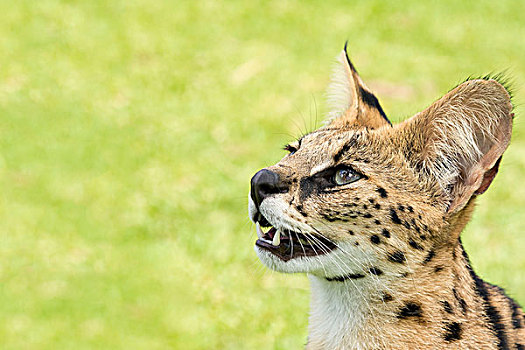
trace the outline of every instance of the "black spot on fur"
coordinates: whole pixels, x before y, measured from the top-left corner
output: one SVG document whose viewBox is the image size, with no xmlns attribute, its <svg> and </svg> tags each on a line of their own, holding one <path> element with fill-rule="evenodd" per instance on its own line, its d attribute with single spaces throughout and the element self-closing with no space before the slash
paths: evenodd
<svg viewBox="0 0 525 350">
<path fill-rule="evenodd" d="M 382 295 L 382 299 L 384 302 L 388 302 L 393 300 L 393 297 L 389 294 L 385 292 Z"/>
<path fill-rule="evenodd" d="M 448 314 L 453 314 L 453 310 L 449 302 L 447 301 L 441 301 L 442 306 L 443 305 L 445 312 L 450 313 Z"/>
<path fill-rule="evenodd" d="M 376 225 L 380 225 L 382 223 L 380 221 L 376 219 L 374 222 Z"/>
<path fill-rule="evenodd" d="M 414 240 L 410 239 L 409 242 L 408 242 L 411 247 L 418 250 L 424 250 L 424 248 L 416 242 Z"/>
<path fill-rule="evenodd" d="M 467 310 L 467 305 L 464 299 L 462 298 L 460 298 L 459 301 L 460 306 L 462 310 L 463 314 L 466 314 Z"/>
<path fill-rule="evenodd" d="M 408 222 L 409 221 L 406 221 L 402 224 L 408 229 L 410 229 L 411 226 L 410 225 Z"/>
<path fill-rule="evenodd" d="M 454 288 L 453 287 L 453 292 L 454 296 L 458 302 L 463 313 L 464 314 L 466 314 L 467 309 L 467 305 L 464 299 L 459 296 L 456 289 Z"/>
<path fill-rule="evenodd" d="M 389 254 L 388 257 L 389 260 L 396 263 L 404 263 L 406 260 L 404 253 L 400 251 L 396 251 L 394 252 Z"/>
<path fill-rule="evenodd" d="M 456 288 L 454 288 L 452 289 L 454 297 L 458 300 L 459 300 L 459 296 L 457 292 Z"/>
<path fill-rule="evenodd" d="M 371 273 L 378 276 L 383 274 L 383 273 L 379 268 L 375 267 L 372 267 L 369 269 L 370 273 Z"/>
<path fill-rule="evenodd" d="M 297 211 L 304 217 L 307 217 L 308 216 L 306 212 L 304 210 L 303 206 L 299 204 L 299 205 L 296 206 Z"/>
<path fill-rule="evenodd" d="M 444 339 L 449 342 L 461 339 L 461 332 L 462 334 L 461 324 L 457 322 L 453 322 L 445 325 L 444 329 L 445 331 L 444 335 Z"/>
<path fill-rule="evenodd" d="M 389 231 L 387 229 L 383 229 L 382 234 L 384 237 L 389 238 L 391 237 L 389 236 L 391 236 Z"/>
<path fill-rule="evenodd" d="M 381 300 L 385 301 L 383 302 L 388 302 L 394 300 L 394 298 L 389 294 L 385 292 L 383 292 L 383 294 L 381 296 Z"/>
<path fill-rule="evenodd" d="M 420 235 L 420 237 L 419 235 L 420 239 L 425 240 L 428 238 L 424 235 Z"/>
<path fill-rule="evenodd" d="M 363 206 L 363 209 L 367 210 L 368 208 L 368 207 L 365 203 Z"/>
<path fill-rule="evenodd" d="M 372 235 L 370 238 L 371 242 L 375 244 L 379 244 L 380 243 L 380 239 L 379 236 L 375 235 Z"/>
<path fill-rule="evenodd" d="M 380 204 L 378 203 L 374 205 L 374 208 L 378 210 L 381 208 Z"/>
<path fill-rule="evenodd" d="M 398 207 L 398 208 L 402 213 L 405 209 L 405 207 L 403 205 L 399 204 Z"/>
<path fill-rule="evenodd" d="M 410 317 L 419 317 L 422 315 L 422 311 L 420 305 L 416 303 L 412 302 L 408 302 L 400 309 L 397 317 L 401 319 L 404 319 Z"/>
<path fill-rule="evenodd" d="M 368 200 L 371 204 L 374 204 L 375 203 L 375 199 L 371 198 Z"/>
<path fill-rule="evenodd" d="M 402 224 L 402 222 L 398 216 L 396 211 L 394 210 L 396 209 L 390 209 L 390 215 L 393 222 L 397 224 Z"/>
<path fill-rule="evenodd" d="M 434 270 L 436 273 L 441 271 L 445 268 L 443 266 L 439 265 L 437 266 L 436 266 Z"/>
<path fill-rule="evenodd" d="M 512 323 L 514 328 L 517 329 L 521 328 L 523 327 L 521 318 L 519 316 L 519 307 L 516 302 L 509 298 L 509 302 L 512 310 Z"/>
<path fill-rule="evenodd" d="M 435 252 L 432 248 L 432 250 L 430 250 L 426 257 L 427 258 L 425 258 L 423 263 L 426 264 L 431 261 L 434 257 L 435 256 Z"/>
<path fill-rule="evenodd" d="M 358 205 L 355 203 L 344 203 L 343 206 L 346 207 L 354 207 Z"/>
<path fill-rule="evenodd" d="M 348 275 L 341 276 L 331 277 L 333 278 L 326 277 L 326 280 L 331 281 L 335 281 L 342 282 L 348 279 L 358 279 L 363 278 L 366 276 L 362 274 L 346 274 Z"/>
<path fill-rule="evenodd" d="M 356 241 L 354 244 L 355 246 L 359 246 L 359 242 Z"/>
<path fill-rule="evenodd" d="M 413 207 L 412 206 L 408 206 L 407 208 L 409 212 L 413 213 Z"/>
<path fill-rule="evenodd" d="M 383 198 L 387 198 L 388 196 L 387 191 L 383 188 L 380 187 L 375 190 L 380 194 L 380 196 Z"/>
<path fill-rule="evenodd" d="M 322 218 L 330 222 L 338 221 L 342 221 L 344 222 L 348 221 L 346 218 L 337 216 L 341 214 L 337 212 L 333 212 L 332 215 L 327 214 L 323 213 L 321 214 Z M 350 217 L 352 217 L 351 214 Z M 334 215 L 336 216 L 331 216 Z"/>
<path fill-rule="evenodd" d="M 370 213 L 366 213 L 362 216 L 365 218 L 372 218 L 373 217 Z"/>
</svg>

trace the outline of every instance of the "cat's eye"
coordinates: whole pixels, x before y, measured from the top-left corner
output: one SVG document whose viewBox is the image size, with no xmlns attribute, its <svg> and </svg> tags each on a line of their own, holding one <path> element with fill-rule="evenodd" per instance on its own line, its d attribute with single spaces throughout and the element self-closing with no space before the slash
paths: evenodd
<svg viewBox="0 0 525 350">
<path fill-rule="evenodd" d="M 362 176 L 358 173 L 348 168 L 345 168 L 337 170 L 333 176 L 333 180 L 336 185 L 343 185 L 351 183 L 356 181 L 359 180 Z"/>
</svg>

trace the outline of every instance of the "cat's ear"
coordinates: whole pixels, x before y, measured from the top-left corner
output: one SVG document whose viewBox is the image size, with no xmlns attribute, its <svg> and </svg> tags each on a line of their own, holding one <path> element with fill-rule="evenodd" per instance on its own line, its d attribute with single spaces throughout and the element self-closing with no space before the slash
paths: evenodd
<svg viewBox="0 0 525 350">
<path fill-rule="evenodd" d="M 332 79 L 327 91 L 328 102 L 331 108 L 328 120 L 326 124 L 332 127 L 346 127 L 376 129 L 386 125 L 391 126 L 391 124 L 373 93 L 368 89 L 359 76 L 348 56 L 345 43 L 345 47 L 338 58 L 338 63 L 333 72 Z"/>
<path fill-rule="evenodd" d="M 426 109 L 396 127 L 397 138 L 403 141 L 403 147 L 408 159 L 422 176 L 422 181 L 436 181 L 444 192 L 448 202 L 448 213 L 453 214 L 462 209 L 473 196 L 481 194 L 487 189 L 496 175 L 501 158 L 510 141 L 513 115 L 510 95 L 503 85 L 492 79 L 478 79 L 465 82 L 454 89 Z"/>
</svg>

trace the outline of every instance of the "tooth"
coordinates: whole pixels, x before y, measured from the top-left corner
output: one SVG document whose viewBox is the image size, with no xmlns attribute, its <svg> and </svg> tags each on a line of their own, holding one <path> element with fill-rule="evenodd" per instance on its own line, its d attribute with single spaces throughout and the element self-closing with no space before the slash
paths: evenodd
<svg viewBox="0 0 525 350">
<path fill-rule="evenodd" d="M 259 223 L 256 223 L 256 230 L 258 238 L 259 239 L 261 239 L 263 235 L 263 232 L 261 228 Z"/>
<path fill-rule="evenodd" d="M 277 230 L 274 236 L 272 241 L 272 245 L 277 246 L 279 246 L 280 242 L 280 230 Z"/>
</svg>

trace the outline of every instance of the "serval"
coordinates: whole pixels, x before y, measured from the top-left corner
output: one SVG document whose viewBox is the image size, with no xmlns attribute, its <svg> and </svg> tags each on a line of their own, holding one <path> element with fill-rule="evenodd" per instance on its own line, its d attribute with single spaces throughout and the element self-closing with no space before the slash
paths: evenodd
<svg viewBox="0 0 525 350">
<path fill-rule="evenodd" d="M 397 125 L 391 124 L 376 98 L 363 82 L 348 57 L 345 46 L 329 88 L 333 108 L 325 125 L 285 147 L 289 152 L 281 161 L 256 173 L 251 180 L 249 214 L 256 226 L 258 237 L 255 247 L 258 257 L 270 269 L 287 273 L 307 273 L 311 286 L 311 307 L 306 349 L 525 349 L 525 323 L 523 310 L 500 288 L 484 281 L 474 272 L 462 244 L 460 235 L 472 214 L 476 197 L 485 192 L 495 177 L 503 154 L 510 142 L 513 116 L 510 94 L 501 79 L 488 77 L 467 80 L 419 113 Z"/>
</svg>

